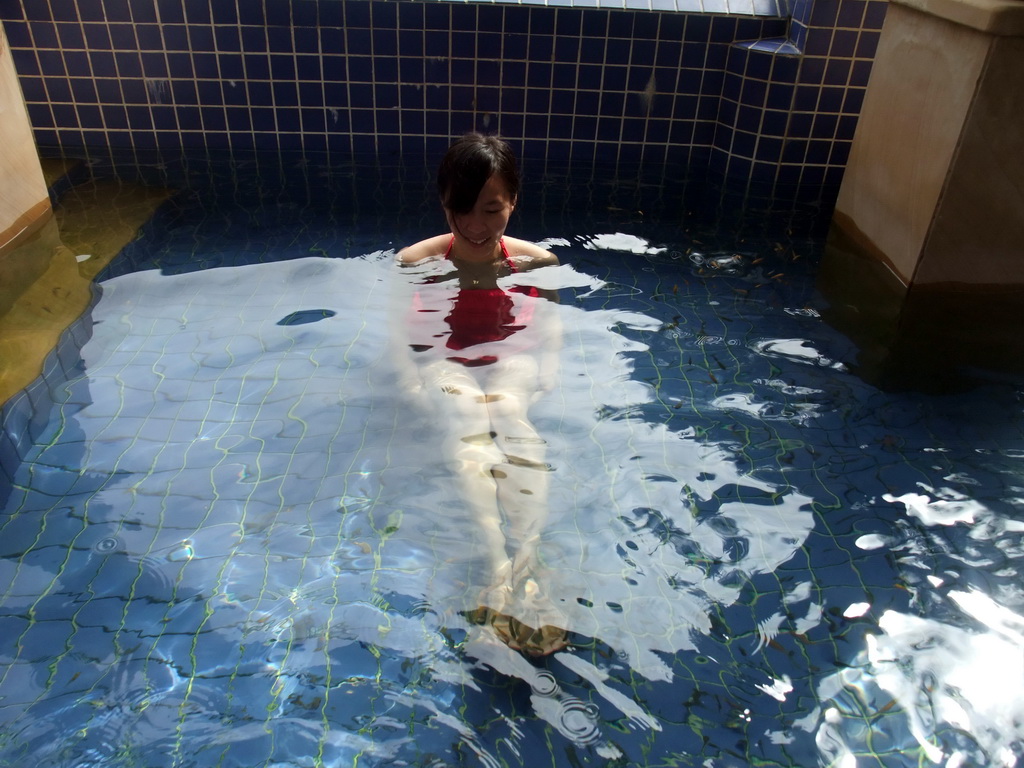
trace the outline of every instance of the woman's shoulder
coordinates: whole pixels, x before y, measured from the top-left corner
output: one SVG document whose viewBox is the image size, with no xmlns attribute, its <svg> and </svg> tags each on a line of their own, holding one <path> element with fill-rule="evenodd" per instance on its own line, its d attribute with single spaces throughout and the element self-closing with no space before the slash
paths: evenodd
<svg viewBox="0 0 1024 768">
<path fill-rule="evenodd" d="M 509 255 L 518 270 L 523 271 L 545 266 L 559 265 L 557 257 L 552 253 L 531 242 L 506 236 L 504 242 Z"/>
<path fill-rule="evenodd" d="M 429 238 L 403 248 L 397 254 L 396 258 L 399 264 L 409 265 L 433 258 L 442 258 L 447 251 L 452 237 L 450 233 Z"/>
</svg>

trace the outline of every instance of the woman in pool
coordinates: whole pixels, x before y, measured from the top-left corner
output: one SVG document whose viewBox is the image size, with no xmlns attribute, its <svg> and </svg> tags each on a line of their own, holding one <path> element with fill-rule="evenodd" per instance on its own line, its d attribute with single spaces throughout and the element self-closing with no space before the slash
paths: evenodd
<svg viewBox="0 0 1024 768">
<path fill-rule="evenodd" d="M 550 652 L 565 644 L 557 613 L 543 600 L 535 577 L 537 540 L 547 515 L 548 466 L 545 462 L 545 443 L 528 418 L 529 406 L 553 381 L 561 331 L 546 299 L 536 287 L 508 285 L 508 276 L 559 263 L 553 254 L 534 244 L 504 235 L 517 201 L 520 176 L 509 144 L 496 137 L 472 133 L 454 142 L 442 160 L 436 181 L 450 232 L 408 246 L 397 254 L 400 265 L 417 267 L 427 275 L 416 286 L 405 328 L 415 365 L 406 367 L 406 388 L 426 395 L 444 433 L 445 456 L 454 465 L 463 495 L 480 527 L 490 569 L 489 584 L 480 594 L 480 607 L 471 613 L 472 620 L 490 625 L 510 646 L 534 653 Z"/>
</svg>

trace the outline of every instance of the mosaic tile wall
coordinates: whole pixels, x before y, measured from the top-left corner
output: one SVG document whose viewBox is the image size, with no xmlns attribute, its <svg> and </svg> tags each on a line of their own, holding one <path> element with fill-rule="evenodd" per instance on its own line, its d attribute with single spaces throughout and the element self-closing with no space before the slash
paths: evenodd
<svg viewBox="0 0 1024 768">
<path fill-rule="evenodd" d="M 387 158 L 440 154 L 453 136 L 474 128 L 520 139 L 519 150 L 524 157 L 583 162 L 703 163 L 726 174 L 789 184 L 839 184 L 886 6 L 883 0 L 794 0 L 790 16 L 757 15 L 771 8 L 757 0 L 743 16 L 647 9 L 667 6 L 645 0 L 641 9 L 397 0 L 38 0 L 6 0 L 0 11 L 39 146 L 69 153 L 108 148 L 159 149 L 301 150 Z"/>
</svg>

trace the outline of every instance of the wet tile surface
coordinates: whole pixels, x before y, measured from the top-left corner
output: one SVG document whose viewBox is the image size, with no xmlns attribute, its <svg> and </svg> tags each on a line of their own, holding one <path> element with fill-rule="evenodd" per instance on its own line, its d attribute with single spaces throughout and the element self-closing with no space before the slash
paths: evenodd
<svg viewBox="0 0 1024 768">
<path fill-rule="evenodd" d="M 391 249 L 438 227 L 441 218 L 414 188 L 430 174 L 287 166 L 274 173 L 227 169 L 214 191 L 190 181 L 99 278 L 97 300 L 49 358 L 45 376 L 5 408 L 0 452 L 8 489 L 0 524 L 0 756 L 52 766 L 85 759 L 151 765 L 301 764 L 312 754 L 327 762 L 439 764 L 754 764 L 797 766 L 848 759 L 888 766 L 1013 754 L 1016 701 L 982 685 L 996 662 L 1006 680 L 1018 673 L 1024 440 L 1021 382 L 990 380 L 957 394 L 886 393 L 851 374 L 857 350 L 823 323 L 814 283 L 817 241 L 811 216 L 768 215 L 769 202 L 734 211 L 704 183 L 674 186 L 643 177 L 568 182 L 549 168 L 531 178 L 515 222 L 517 235 L 548 241 L 565 265 L 546 276 L 561 302 L 540 305 L 561 330 L 557 386 L 536 400 L 529 415 L 546 442 L 546 515 L 535 578 L 570 630 L 567 650 L 529 660 L 465 618 L 483 582 L 478 526 L 438 441 L 447 426 L 396 385 L 408 291 L 428 292 L 434 272 L 395 272 Z"/>
</svg>

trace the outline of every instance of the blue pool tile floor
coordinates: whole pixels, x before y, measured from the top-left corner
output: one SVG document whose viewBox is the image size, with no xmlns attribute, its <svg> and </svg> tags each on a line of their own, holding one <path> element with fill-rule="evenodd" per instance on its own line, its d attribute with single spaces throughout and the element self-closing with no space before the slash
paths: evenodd
<svg viewBox="0 0 1024 768">
<path fill-rule="evenodd" d="M 882 391 L 854 375 L 858 350 L 825 324 L 814 282 L 824 211 L 733 197 L 704 183 L 650 177 L 570 179 L 547 167 L 528 179 L 515 233 L 549 243 L 564 265 L 536 276 L 560 298 L 543 306 L 561 329 L 557 386 L 538 398 L 529 414 L 544 440 L 551 470 L 538 576 L 569 629 L 569 647 L 539 659 L 517 653 L 465 618 L 483 582 L 476 527 L 437 442 L 444 425 L 394 384 L 403 349 L 393 343 L 398 306 L 432 274 L 395 270 L 393 249 L 440 226 L 424 171 L 405 169 L 195 164 L 137 171 L 175 180 L 181 189 L 100 277 L 91 310 L 66 333 L 44 376 L 4 409 L 6 499 L 0 529 L 0 764 L 161 766 L 456 765 L 810 766 L 1014 765 L 1021 755 L 1022 611 L 1019 574 L 1024 532 L 1024 385 L 992 376 L 948 395 Z"/>
</svg>

